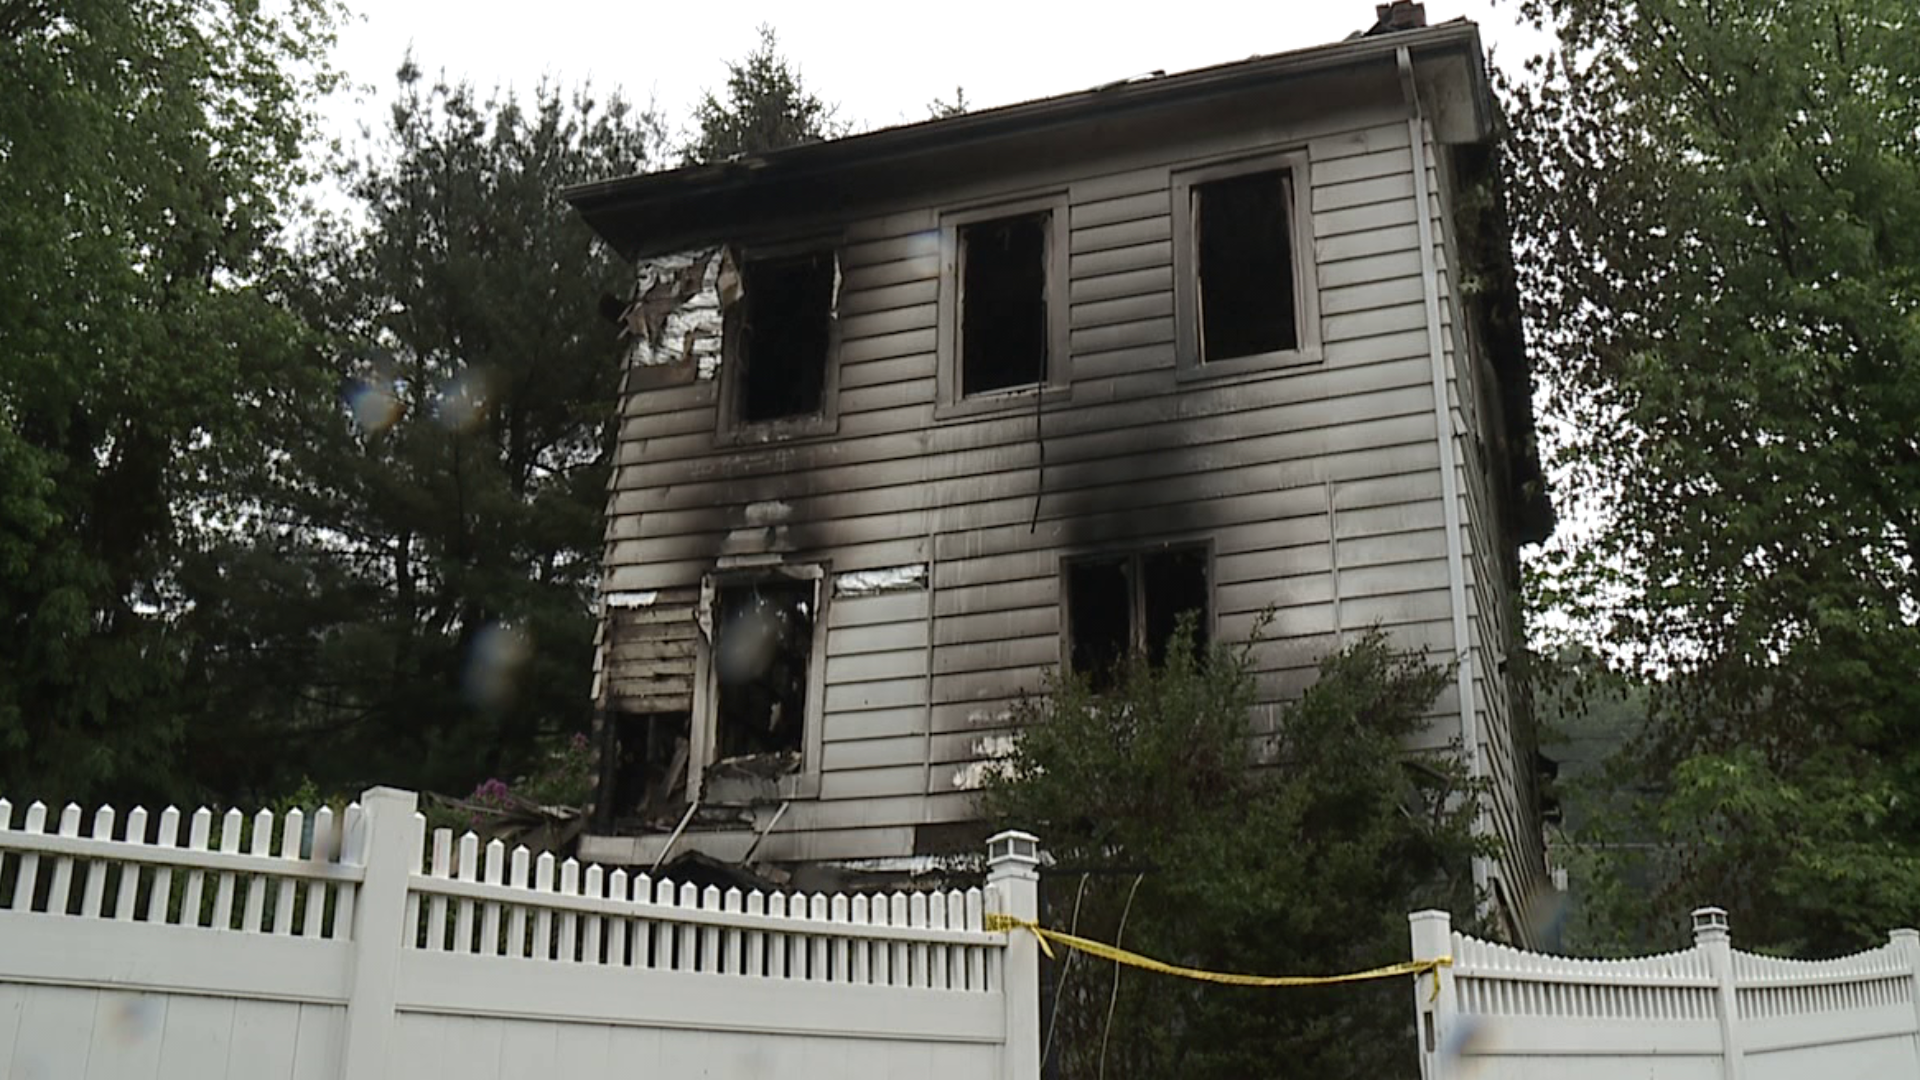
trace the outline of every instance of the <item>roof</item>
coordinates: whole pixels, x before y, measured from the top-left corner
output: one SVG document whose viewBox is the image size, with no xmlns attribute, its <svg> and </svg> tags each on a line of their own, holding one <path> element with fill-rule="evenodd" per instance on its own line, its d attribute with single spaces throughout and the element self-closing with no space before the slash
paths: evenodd
<svg viewBox="0 0 1920 1080">
<path fill-rule="evenodd" d="M 993 144 L 1112 119 L 1116 116 L 1207 102 L 1292 81 L 1372 66 L 1396 80 L 1398 53 L 1405 48 L 1417 67 L 1430 71 L 1444 66 L 1446 80 L 1458 89 L 1447 100 L 1466 104 L 1465 115 L 1453 117 L 1453 126 L 1482 139 L 1492 134 L 1495 110 L 1483 63 L 1477 26 L 1463 19 L 1437 26 L 1362 37 L 1178 73 L 1116 82 L 1087 90 L 712 163 L 582 184 L 561 193 L 599 234 L 628 259 L 681 245 L 692 233 L 707 241 L 741 218 L 745 205 L 775 201 L 789 208 L 824 201 L 846 206 L 848 190 L 870 197 L 884 194 L 884 187 L 847 185 L 855 174 L 872 181 L 894 172 L 903 161 L 967 153 L 978 161 L 979 151 Z"/>
</svg>

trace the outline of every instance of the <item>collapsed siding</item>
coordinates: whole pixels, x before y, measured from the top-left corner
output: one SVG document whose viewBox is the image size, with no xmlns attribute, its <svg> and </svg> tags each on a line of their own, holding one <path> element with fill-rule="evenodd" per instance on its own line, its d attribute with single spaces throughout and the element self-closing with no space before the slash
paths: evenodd
<svg viewBox="0 0 1920 1080">
<path fill-rule="evenodd" d="M 1323 359 L 1316 364 L 1219 379 L 1176 381 L 1169 169 L 1227 147 L 1163 146 L 1159 158 L 1060 178 L 1069 195 L 1071 398 L 1062 404 L 935 420 L 939 223 L 932 209 L 884 214 L 850 224 L 841 253 L 838 429 L 833 435 L 742 448 L 718 445 L 715 382 L 698 379 L 627 395 L 607 533 L 606 593 L 654 597 L 647 606 L 610 609 L 603 646 L 604 704 L 637 713 L 690 708 L 698 583 L 721 556 L 776 552 L 791 562 L 826 562 L 834 575 L 925 565 L 925 587 L 836 599 L 828 610 L 818 798 L 794 803 L 761 853 L 771 859 L 900 855 L 912 851 L 915 827 L 968 819 L 980 767 L 1010 736 L 1010 706 L 1061 659 L 1060 558 L 1101 547 L 1202 540 L 1212 543 L 1216 633 L 1244 639 L 1264 608 L 1277 615 L 1256 658 L 1264 700 L 1277 703 L 1297 693 L 1343 636 L 1376 625 L 1444 660 L 1454 646 L 1412 161 L 1405 120 L 1383 113 L 1279 140 L 1307 146 Z M 1488 664 L 1479 664 L 1476 693 L 1500 791 L 1503 836 L 1524 820 L 1511 797 L 1514 765 L 1501 737 L 1507 706 Z M 1469 536 L 1475 625 L 1490 642 L 1504 640 L 1497 529 Z M 1460 734 L 1453 691 L 1436 706 L 1435 746 Z M 787 510 L 777 531 L 754 524 L 754 507 L 777 499 Z M 1486 485 L 1468 486 L 1466 521 L 1486 518 Z M 1472 432 L 1474 402 L 1464 399 L 1455 423 Z"/>
</svg>

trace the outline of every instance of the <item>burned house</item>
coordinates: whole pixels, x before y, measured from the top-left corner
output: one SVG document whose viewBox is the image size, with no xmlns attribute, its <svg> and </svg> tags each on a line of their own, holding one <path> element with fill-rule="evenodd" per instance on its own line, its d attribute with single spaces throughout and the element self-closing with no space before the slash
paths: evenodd
<svg viewBox="0 0 1920 1080">
<path fill-rule="evenodd" d="M 1332 44 L 706 165 L 595 183 L 566 193 L 592 227 L 639 268 L 638 288 L 620 318 L 627 351 L 617 470 L 609 497 L 597 681 L 605 766 L 591 858 L 650 865 L 671 849 L 732 863 L 892 865 L 973 845 L 974 787 L 1011 738 L 1009 705 L 1058 664 L 1097 673 L 1123 654 L 1161 651 L 1180 612 L 1195 612 L 1204 635 L 1243 640 L 1265 608 L 1277 614 L 1257 655 L 1267 702 L 1296 695 L 1343 636 L 1375 626 L 1459 669 L 1427 736 L 1436 745 L 1458 740 L 1494 795 L 1487 822 L 1506 854 L 1480 871 L 1509 909 L 1544 880 L 1530 741 L 1508 659 L 1518 648 L 1518 549 L 1552 527 L 1533 443 L 1530 388 L 1495 162 L 1497 121 L 1476 27 L 1384 18 L 1377 32 Z"/>
</svg>

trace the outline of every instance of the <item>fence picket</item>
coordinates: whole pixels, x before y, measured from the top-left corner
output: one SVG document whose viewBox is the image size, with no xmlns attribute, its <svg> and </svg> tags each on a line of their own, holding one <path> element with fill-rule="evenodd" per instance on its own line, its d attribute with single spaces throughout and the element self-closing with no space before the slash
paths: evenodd
<svg viewBox="0 0 1920 1080">
<path fill-rule="evenodd" d="M 581 962 L 592 964 L 601 964 L 605 962 L 602 949 L 606 917 L 595 913 L 585 918 L 581 948 Z M 604 899 L 606 884 L 603 868 L 596 863 L 587 868 L 584 878 L 584 895 L 594 899 Z"/>
<path fill-rule="evenodd" d="M 851 963 L 850 937 L 842 933 L 834 933 L 831 939 L 828 955 L 829 978 L 832 982 L 848 982 Z M 830 921 L 837 924 L 848 923 L 848 898 L 843 894 L 836 894 L 830 899 L 828 915 Z"/>
<path fill-rule="evenodd" d="M 74 860 L 71 856 L 56 856 L 46 911 L 51 914 L 66 914 L 69 907 Z M 63 809 L 58 826 L 58 835 L 65 837 L 78 837 L 82 811 L 78 805 L 70 803 Z"/>
<path fill-rule="evenodd" d="M 474 936 L 474 902 L 464 898 L 455 898 L 455 924 L 452 950 L 465 955 L 475 952 Z M 460 837 L 458 850 L 457 875 L 460 880 L 469 882 L 478 881 L 479 839 L 475 833 L 469 830 Z"/>
<path fill-rule="evenodd" d="M 648 968 L 658 966 L 653 954 L 655 938 L 652 919 L 640 918 L 635 921 L 632 928 L 633 967 Z M 648 874 L 642 873 L 635 878 L 632 884 L 632 897 L 637 904 L 650 906 L 655 903 L 655 884 Z"/>
<path fill-rule="evenodd" d="M 720 928 L 707 924 L 702 924 L 698 936 L 699 944 L 695 970 L 716 973 L 722 971 L 720 952 Z M 701 893 L 700 907 L 705 910 L 716 910 L 720 908 L 721 894 L 717 886 L 709 885 Z"/>
<path fill-rule="evenodd" d="M 35 893 L 38 880 L 40 857 L 37 853 L 27 852 L 20 857 L 17 875 L 13 910 L 26 912 L 34 910 Z M 30 834 L 44 834 L 47 809 L 43 802 L 36 800 L 27 809 L 23 831 Z"/>
<path fill-rule="evenodd" d="M 878 940 L 873 943 L 871 951 L 871 983 L 877 986 L 887 986 L 893 983 L 893 949 L 890 941 Z M 870 922 L 879 928 L 891 926 L 891 903 L 888 895 L 878 895 L 870 900 Z"/>
<path fill-rule="evenodd" d="M 533 957 L 545 960 L 553 958 L 553 913 L 548 896 L 554 891 L 555 875 L 555 860 L 551 852 L 541 852 L 535 861 L 534 891 L 539 894 L 535 899 L 537 905 L 534 909 Z"/>
<path fill-rule="evenodd" d="M 164 924 L 168 922 L 174 869 L 168 866 L 161 866 L 153 873 L 144 919 L 150 924 Z M 161 813 L 153 843 L 158 847 L 174 848 L 178 846 L 180 815 L 177 807 L 169 806 Z"/>
<path fill-rule="evenodd" d="M 232 929 L 235 874 L 224 871 L 218 873 L 212 926 L 223 931 Z M 219 843 L 219 851 L 226 854 L 238 854 L 246 817 L 237 809 L 229 809 L 223 817 Z"/>
<path fill-rule="evenodd" d="M 890 985 L 902 987 L 912 985 L 912 972 L 909 947 L 905 941 L 896 939 L 890 943 Z M 895 892 L 889 896 L 889 924 L 898 927 L 911 926 L 908 897 L 903 893 Z"/>
<path fill-rule="evenodd" d="M 205 914 L 204 903 L 205 871 L 195 869 L 187 871 L 180 921 L 181 925 L 202 926 Z M 187 850 L 202 852 L 209 850 L 212 828 L 212 813 L 207 807 L 196 808 L 190 822 Z"/>
<path fill-rule="evenodd" d="M 12 816 L 13 804 L 5 798 L 0 798 L 0 832 L 12 832 Z M 20 859 L 19 855 L 11 853 L 4 849 L 0 849 L 0 881 L 4 881 L 6 868 L 10 859 L 17 868 Z M 0 905 L 0 910 L 11 910 L 13 900 L 5 898 L 5 894 L 0 894 L 0 899 L 5 900 Z"/>
<path fill-rule="evenodd" d="M 325 909 L 328 901 L 328 890 L 324 881 L 309 881 L 305 889 L 305 908 L 301 935 L 307 938 L 318 938 L 323 934 Z M 334 815 L 331 807 L 323 806 L 315 810 L 310 858 L 316 862 L 330 862 L 334 846 Z"/>
<path fill-rule="evenodd" d="M 296 902 L 295 880 L 291 875 L 279 874 L 276 886 L 271 934 L 285 936 L 292 932 Z M 282 822 L 279 855 L 281 862 L 298 863 L 305 821 L 304 811 L 297 807 L 289 810 Z"/>
<path fill-rule="evenodd" d="M 606 961 L 609 965 L 621 967 L 630 966 L 632 962 L 628 953 L 628 942 L 632 919 L 623 916 L 609 918 L 606 922 Z M 616 868 L 609 877 L 609 897 L 632 903 L 631 884 L 627 872 L 623 869 Z"/>
<path fill-rule="evenodd" d="M 508 921 L 508 956 L 523 957 L 530 954 L 527 936 L 528 921 L 526 904 L 522 901 L 516 901 L 509 910 Z M 523 844 L 515 848 L 511 856 L 510 887 L 516 890 L 526 890 L 529 880 L 530 852 Z"/>
<path fill-rule="evenodd" d="M 113 918 L 117 921 L 133 921 L 143 867 L 135 861 L 120 865 L 116 886 Z M 125 825 L 124 838 L 126 843 L 146 845 L 146 828 L 148 816 L 144 807 L 136 806 L 129 814 Z"/>
<path fill-rule="evenodd" d="M 82 901 L 78 914 L 84 917 L 104 917 L 107 913 L 104 907 L 106 900 L 105 891 L 108 863 L 104 860 L 92 860 L 85 867 L 86 877 Z M 113 840 L 113 828 L 116 815 L 112 807 L 103 805 L 95 811 L 90 834 L 92 839 L 109 841 Z"/>
<path fill-rule="evenodd" d="M 855 984 L 865 985 L 871 983 L 870 964 L 872 941 L 863 938 L 851 940 L 851 962 L 848 973 L 848 980 Z M 855 895 L 850 902 L 849 920 L 855 924 L 872 925 L 870 899 L 864 895 Z"/>
<path fill-rule="evenodd" d="M 242 930 L 246 932 L 258 932 L 262 930 L 266 915 L 265 896 L 272 879 L 262 874 L 247 875 L 243 880 L 246 894 Z M 271 810 L 262 809 L 254 817 L 249 853 L 263 861 L 270 857 L 274 815 Z"/>
<path fill-rule="evenodd" d="M 740 974 L 744 972 L 744 943 L 742 930 L 731 926 L 725 931 L 722 944 L 723 952 L 723 971 L 730 974 Z M 728 889 L 722 898 L 722 910 L 731 913 L 743 913 L 743 893 L 735 887 Z"/>
<path fill-rule="evenodd" d="M 745 935 L 745 953 L 743 963 L 743 973 L 752 977 L 763 977 L 766 973 L 766 932 L 758 929 L 747 931 Z M 765 894 L 757 889 L 746 894 L 744 910 L 750 915 L 758 916 L 767 914 L 767 899 Z"/>
<path fill-rule="evenodd" d="M 785 980 L 790 977 L 790 936 L 782 932 L 770 932 L 767 936 L 766 944 L 768 968 L 767 974 L 769 978 Z M 776 892 L 767 897 L 768 914 L 780 920 L 789 916 L 789 899 L 787 894 Z"/>
<path fill-rule="evenodd" d="M 936 944 L 930 947 L 930 962 L 929 985 L 937 989 L 950 989 L 950 982 L 949 945 Z M 928 895 L 928 925 L 936 930 L 949 928 L 946 894 L 937 891 Z"/>
<path fill-rule="evenodd" d="M 448 899 L 444 894 L 435 893 L 428 896 L 424 946 L 427 951 L 437 952 L 446 950 Z M 451 876 L 453 837 L 451 828 L 436 828 L 432 835 L 429 873 L 431 877 L 444 880 Z M 407 921 L 410 936 L 417 920 L 417 916 Z"/>
<path fill-rule="evenodd" d="M 697 928 L 693 923 L 681 922 L 677 928 L 675 944 L 674 970 L 698 971 Z M 691 884 L 683 884 L 677 890 L 676 905 L 682 908 L 694 909 L 698 907 L 698 888 Z M 671 890 L 670 883 L 662 882 L 663 890 Z"/>
<path fill-rule="evenodd" d="M 925 988 L 932 987 L 930 968 L 930 948 L 924 941 L 916 941 L 912 947 L 911 986 Z M 909 926 L 916 928 L 925 928 L 929 926 L 928 915 L 928 898 L 926 893 L 915 892 L 909 896 Z"/>
<path fill-rule="evenodd" d="M 807 940 L 807 951 L 808 957 L 806 978 L 810 981 L 827 981 L 831 979 L 829 942 L 824 932 L 824 927 L 810 928 Z M 824 895 L 816 893 L 808 897 L 807 919 L 825 923 L 829 917 L 828 900 Z"/>
<path fill-rule="evenodd" d="M 562 910 L 559 917 L 558 936 L 558 960 L 570 963 L 576 961 L 576 947 L 578 942 L 580 916 L 576 911 Z M 578 895 L 580 886 L 579 865 L 575 859 L 569 858 L 561 864 L 558 890 L 562 895 L 573 897 Z"/>
<path fill-rule="evenodd" d="M 483 907 L 480 936 L 480 951 L 482 955 L 495 956 L 507 954 L 506 945 L 501 936 L 501 923 L 502 905 L 496 901 L 487 901 Z M 492 885 L 501 885 L 505 871 L 506 851 L 504 843 L 496 838 L 487 843 L 484 867 L 485 883 Z"/>
<path fill-rule="evenodd" d="M 968 955 L 968 990 L 985 992 L 992 990 L 988 975 L 989 964 L 987 950 L 980 946 L 969 946 L 966 951 Z M 984 928 L 984 894 L 982 889 L 975 887 L 966 891 L 966 930 L 979 931 Z"/>
<path fill-rule="evenodd" d="M 364 810 L 358 802 L 349 803 L 336 826 L 338 853 L 336 861 L 357 866 L 366 866 L 365 839 L 355 840 L 363 834 Z M 358 886 L 351 882 L 338 882 L 333 887 L 334 902 L 330 936 L 335 939 L 347 939 L 352 935 Z"/>
</svg>

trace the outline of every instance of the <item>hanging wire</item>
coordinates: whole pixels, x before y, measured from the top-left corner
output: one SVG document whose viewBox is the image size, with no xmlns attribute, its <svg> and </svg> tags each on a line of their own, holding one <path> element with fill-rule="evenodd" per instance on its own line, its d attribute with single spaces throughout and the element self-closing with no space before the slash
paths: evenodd
<svg viewBox="0 0 1920 1080">
<path fill-rule="evenodd" d="M 1045 388 L 1046 389 L 1044 366 L 1041 380 L 1035 391 L 1035 431 L 1038 454 L 1038 463 L 1036 479 L 1036 490 L 1032 515 L 1029 531 L 1031 535 L 1036 532 L 1044 493 L 1046 461 L 1045 440 L 1042 420 Z"/>
<path fill-rule="evenodd" d="M 1043 1064 L 1048 1060 L 1060 1012 L 1060 1004 L 1073 963 L 1074 956 L 1070 954 L 1068 958 L 1061 966 L 1059 980 L 1056 985 L 1053 1005 L 1050 1013 L 1048 1027 L 1043 1043 L 1041 1060 Z M 1069 924 L 1076 930 L 1081 909 L 1081 905 L 1090 877 L 1090 872 L 1082 872 L 1079 884 L 1076 890 L 1074 905 Z"/>
<path fill-rule="evenodd" d="M 1098 1070 L 1098 1077 L 1103 1080 L 1109 1037 L 1117 1003 L 1117 997 L 1122 965 L 1117 962 L 1114 965 L 1114 977 L 1106 1020 L 1102 1036 Z M 1116 932 L 1115 939 L 1116 948 L 1121 944 L 1130 910 L 1139 886 L 1144 878 L 1144 873 L 1136 875 L 1135 881 L 1130 888 Z"/>
</svg>

